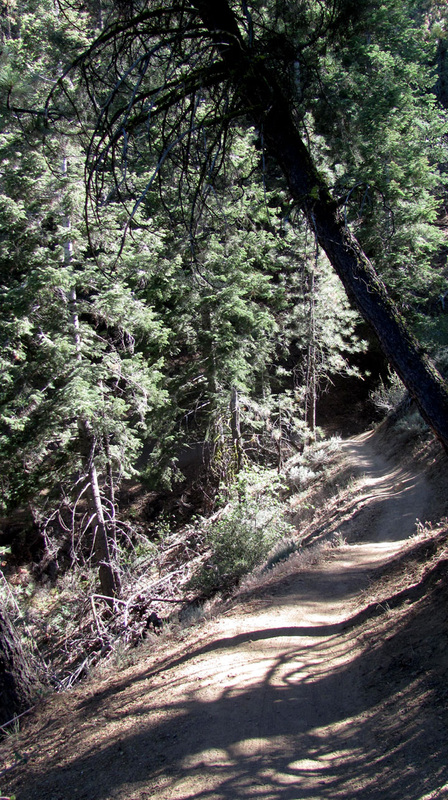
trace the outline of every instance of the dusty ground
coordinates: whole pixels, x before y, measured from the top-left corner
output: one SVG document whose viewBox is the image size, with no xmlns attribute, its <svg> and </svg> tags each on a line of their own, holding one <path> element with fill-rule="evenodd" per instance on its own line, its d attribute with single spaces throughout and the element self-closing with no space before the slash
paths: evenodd
<svg viewBox="0 0 448 800">
<path fill-rule="evenodd" d="M 200 798 L 207 800 L 320 800 L 337 798 L 367 800 L 431 800 L 448 798 L 447 657 L 448 643 L 446 525 L 416 537 L 416 520 L 436 519 L 446 503 L 443 484 L 398 467 L 376 450 L 367 434 L 348 441 L 344 447 L 357 469 L 357 483 L 338 509 L 328 507 L 327 528 L 345 539 L 341 546 L 324 549 L 321 557 L 307 564 L 298 558 L 272 575 L 269 584 L 224 608 L 223 613 L 189 632 L 166 640 L 136 665 L 101 680 L 92 680 L 69 693 L 51 698 L 29 718 L 22 732 L 8 738 L 1 751 L 5 771 L 0 774 L 0 789 L 22 800 L 177 800 Z"/>
</svg>

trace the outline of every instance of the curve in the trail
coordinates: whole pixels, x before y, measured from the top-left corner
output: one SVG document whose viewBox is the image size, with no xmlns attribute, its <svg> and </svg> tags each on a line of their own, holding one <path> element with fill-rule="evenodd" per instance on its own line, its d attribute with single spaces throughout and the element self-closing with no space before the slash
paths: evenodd
<svg viewBox="0 0 448 800">
<path fill-rule="evenodd" d="M 269 590 L 244 605 L 236 605 L 179 644 L 163 659 L 160 655 L 108 682 L 106 690 L 80 694 L 78 704 L 49 727 L 40 727 L 34 735 L 36 756 L 25 767 L 17 797 L 37 800 L 244 800 L 422 800 L 421 788 L 404 759 L 409 754 L 404 743 L 390 765 L 381 744 L 383 719 L 380 708 L 365 689 L 369 666 L 369 650 L 357 640 L 356 612 L 360 592 L 367 587 L 370 570 L 387 560 L 400 546 L 400 539 L 415 532 L 415 519 L 423 516 L 426 497 L 423 482 L 392 466 L 374 450 L 368 435 L 347 442 L 346 449 L 362 474 L 361 503 L 352 522 L 358 533 L 352 542 L 329 551 L 325 559 L 269 585 Z M 430 800 L 432 776 L 428 777 L 426 798 Z"/>
<path fill-rule="evenodd" d="M 359 509 L 352 522 L 358 529 L 359 537 L 364 543 L 399 542 L 407 539 L 416 532 L 416 523 L 425 521 L 430 510 L 429 505 L 430 491 L 423 474 L 416 474 L 399 465 L 393 465 L 373 444 L 373 434 L 368 432 L 344 442 L 344 448 L 362 479 L 362 487 L 359 501 Z"/>
</svg>

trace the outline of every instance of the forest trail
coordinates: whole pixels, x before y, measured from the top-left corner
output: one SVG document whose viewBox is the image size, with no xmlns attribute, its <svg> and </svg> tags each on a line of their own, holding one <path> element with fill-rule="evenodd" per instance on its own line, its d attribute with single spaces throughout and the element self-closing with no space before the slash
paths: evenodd
<svg viewBox="0 0 448 800">
<path fill-rule="evenodd" d="M 376 452 L 366 433 L 343 444 L 358 473 L 360 487 L 349 523 L 343 523 L 345 543 L 326 551 L 321 558 L 293 574 L 283 576 L 243 604 L 236 602 L 222 614 L 186 634 L 182 642 L 168 642 L 162 651 L 104 681 L 95 681 L 55 699 L 29 724 L 26 745 L 28 761 L 9 783 L 18 800 L 229 800 L 381 800 L 425 800 L 448 797 L 448 784 L 440 792 L 440 777 L 421 747 L 433 747 L 424 720 L 414 720 L 415 735 L 401 739 L 398 714 L 393 751 L 383 737 L 389 687 L 372 686 L 369 644 L 361 634 L 356 618 L 374 570 L 403 548 L 414 533 L 416 519 L 424 520 L 431 493 L 423 477 L 407 473 Z"/>
<path fill-rule="evenodd" d="M 372 434 L 368 432 L 347 441 L 344 446 L 351 459 L 356 471 L 362 478 L 363 492 L 357 502 L 366 507 L 365 511 L 359 510 L 352 521 L 364 546 L 367 550 L 372 542 L 394 549 L 392 542 L 402 542 L 415 533 L 417 520 L 423 523 L 431 501 L 431 492 L 423 475 L 414 473 L 401 466 L 394 465 L 371 445 Z"/>
</svg>

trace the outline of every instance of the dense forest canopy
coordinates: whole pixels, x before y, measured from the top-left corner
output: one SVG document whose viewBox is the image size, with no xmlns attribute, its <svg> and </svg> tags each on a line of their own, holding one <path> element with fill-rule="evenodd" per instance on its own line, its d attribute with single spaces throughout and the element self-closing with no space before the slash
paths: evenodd
<svg viewBox="0 0 448 800">
<path fill-rule="evenodd" d="M 433 187 L 429 163 L 433 126 L 442 134 L 434 99 L 428 101 L 429 72 L 423 68 L 428 54 L 428 17 L 419 6 L 408 7 L 408 17 L 394 3 L 374 10 L 368 4 L 353 8 L 350 3 L 271 5 L 232 7 L 223 0 L 211 9 L 207 3 L 149 4 L 121 11 L 121 18 L 107 27 L 77 63 L 82 73 L 80 87 L 91 99 L 96 110 L 93 132 L 87 134 L 88 193 L 96 203 L 131 195 L 130 224 L 156 179 L 160 183 L 162 199 L 169 213 L 174 203 L 164 199 L 164 187 L 174 179 L 177 190 L 175 207 L 187 225 L 194 254 L 197 227 L 210 191 L 224 172 L 237 120 L 253 124 L 260 138 L 260 149 L 279 167 L 295 205 L 301 209 L 307 223 L 341 279 L 348 294 L 379 337 L 383 349 L 416 400 L 422 413 L 447 445 L 446 414 L 446 387 L 420 352 L 364 252 L 348 227 L 347 200 L 364 185 L 364 199 L 381 198 L 383 227 L 379 241 L 373 235 L 365 241 L 374 256 L 379 243 L 383 250 L 396 221 L 392 205 L 402 193 L 398 183 L 407 183 L 404 157 L 413 164 L 413 176 L 426 190 L 426 198 L 422 192 L 419 222 L 434 220 L 435 206 L 428 195 Z M 343 124 L 350 142 L 348 175 L 340 174 L 334 188 L 320 169 L 310 140 L 316 131 L 324 143 Z M 350 71 L 353 85 L 363 87 L 361 72 L 369 78 L 368 92 L 350 100 L 363 111 L 353 125 L 344 120 L 356 116 L 337 97 L 339 76 Z M 133 164 L 140 163 L 148 151 L 156 161 L 150 179 L 140 194 L 126 181 Z M 80 106 L 79 97 L 63 84 L 57 84 L 75 112 Z M 369 131 L 377 129 L 383 141 L 370 134 L 370 148 L 364 146 L 366 116 Z M 423 160 L 416 139 L 425 139 L 427 154 Z M 416 138 L 414 113 L 418 105 L 420 127 Z M 107 192 L 105 177 L 108 169 L 114 179 Z M 58 108 L 55 91 L 46 109 Z M 387 135 L 382 131 L 385 122 L 396 117 L 397 123 L 388 124 Z M 414 151 L 406 134 L 412 124 Z M 424 261 L 425 247 L 417 247 L 419 260 Z M 377 167 L 369 169 L 369 148 Z M 325 117 L 330 117 L 330 135 L 326 135 Z M 333 153 L 332 168 L 342 173 Z M 344 110 L 343 115 L 327 110 L 332 106 Z M 77 122 L 85 129 L 81 116 L 76 112 Z M 424 181 L 416 177 L 423 166 Z M 382 180 L 378 179 L 378 162 L 381 166 Z M 421 73 L 414 70 L 418 57 Z M 409 225 L 409 211 L 402 219 Z"/>
<path fill-rule="evenodd" d="M 359 354 L 368 347 L 361 317 L 373 328 L 387 357 L 446 448 L 448 444 L 448 393 L 434 363 L 444 370 L 447 352 L 445 239 L 446 165 L 446 24 L 444 3 L 389 0 L 379 3 L 344 0 L 269 0 L 265 2 L 67 2 L 11 0 L 1 11 L 0 243 L 2 368 L 0 442 L 2 458 L 1 501 L 5 514 L 27 503 L 49 551 L 57 554 L 63 534 L 71 538 L 70 558 L 76 563 L 79 542 L 92 531 L 102 593 L 110 598 L 120 593 L 121 526 L 116 493 L 123 479 L 135 476 L 142 445 L 150 447 L 145 479 L 152 488 L 172 484 L 181 477 L 176 459 L 187 442 L 208 442 L 209 478 L 216 487 L 229 484 L 248 459 L 281 467 L 284 447 L 300 446 L 316 433 L 316 408 L 320 395 L 337 375 L 359 375 Z"/>
</svg>

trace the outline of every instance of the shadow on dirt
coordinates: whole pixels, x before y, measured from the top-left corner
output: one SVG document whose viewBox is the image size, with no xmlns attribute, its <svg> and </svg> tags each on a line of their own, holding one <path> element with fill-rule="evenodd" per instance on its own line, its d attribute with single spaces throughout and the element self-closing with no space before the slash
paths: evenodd
<svg viewBox="0 0 448 800">
<path fill-rule="evenodd" d="M 117 677 L 103 690 L 68 706 L 63 719 L 52 719 L 29 730 L 27 745 L 30 761 L 9 781 L 9 788 L 22 800 L 183 800 L 369 800 L 448 800 L 447 716 L 448 686 L 448 562 L 444 554 L 413 582 L 408 578 L 394 579 L 393 570 L 405 576 L 410 552 L 395 561 L 380 600 L 364 599 L 364 607 L 344 621 L 320 626 L 274 626 L 212 639 L 195 647 L 187 642 L 183 653 L 157 661 L 156 668 Z M 269 594 L 281 593 L 284 605 L 295 602 L 298 581 L 305 582 L 300 602 L 312 604 L 317 597 L 336 602 L 342 596 L 350 600 L 360 588 L 360 566 L 368 581 L 369 570 L 359 562 L 351 569 L 332 567 L 331 559 L 323 576 L 306 570 L 299 575 L 269 585 Z M 391 485 L 378 492 L 369 487 L 364 497 L 353 499 L 334 516 L 334 527 L 340 529 L 342 519 L 358 510 L 357 525 L 362 526 L 374 493 L 378 504 L 374 514 L 384 527 L 389 492 L 400 493 L 404 504 L 397 512 L 400 521 L 407 509 L 410 482 L 397 487 L 395 473 Z M 430 545 L 425 543 L 418 557 L 428 558 Z M 251 659 L 259 668 L 256 680 L 249 668 Z M 219 675 L 216 671 L 217 654 L 221 655 Z M 270 596 L 260 600 L 269 609 Z"/>
<path fill-rule="evenodd" d="M 294 800 L 348 798 L 365 800 L 419 800 L 424 796 L 444 797 L 439 788 L 448 780 L 447 753 L 440 753 L 440 720 L 427 721 L 425 708 L 435 683 L 428 670 L 429 643 L 425 639 L 436 607 L 446 606 L 445 585 L 437 592 L 443 567 L 425 579 L 426 588 L 434 584 L 434 600 L 417 603 L 396 623 L 387 612 L 370 627 L 362 623 L 379 609 L 365 609 L 343 623 L 315 628 L 297 627 L 275 628 L 219 639 L 164 663 L 160 669 L 144 672 L 136 679 L 120 681 L 73 708 L 73 716 L 84 733 L 78 744 L 79 755 L 73 758 L 73 741 L 67 766 L 63 766 L 67 741 L 57 731 L 38 730 L 33 736 L 54 755 L 46 761 L 45 774 L 34 773 L 30 762 L 26 782 L 17 782 L 18 796 L 32 800 L 105 800 L 113 797 L 140 800 L 154 796 L 182 800 L 193 797 L 205 800 Z M 195 677 L 202 682 L 208 654 L 218 650 L 236 650 L 244 644 L 280 637 L 287 639 L 282 655 L 268 664 L 263 681 L 251 685 L 214 687 L 219 696 L 207 702 L 197 700 Z M 189 662 L 189 678 L 184 703 L 170 703 L 180 679 L 176 668 Z M 88 732 L 103 714 L 111 735 L 97 744 Z M 326 654 L 336 643 L 341 651 L 352 653 L 349 662 L 336 666 L 326 661 Z M 303 668 L 304 656 L 310 645 L 306 637 L 312 637 L 315 669 L 311 673 Z M 156 709 L 164 707 L 164 723 L 159 722 Z M 356 691 L 360 676 L 366 691 Z M 439 657 L 446 649 L 446 640 L 439 646 Z M 402 604 L 407 599 L 401 591 L 397 596 Z M 436 691 L 441 691 L 442 673 Z M 46 739 L 54 737 L 51 748 Z"/>
</svg>

